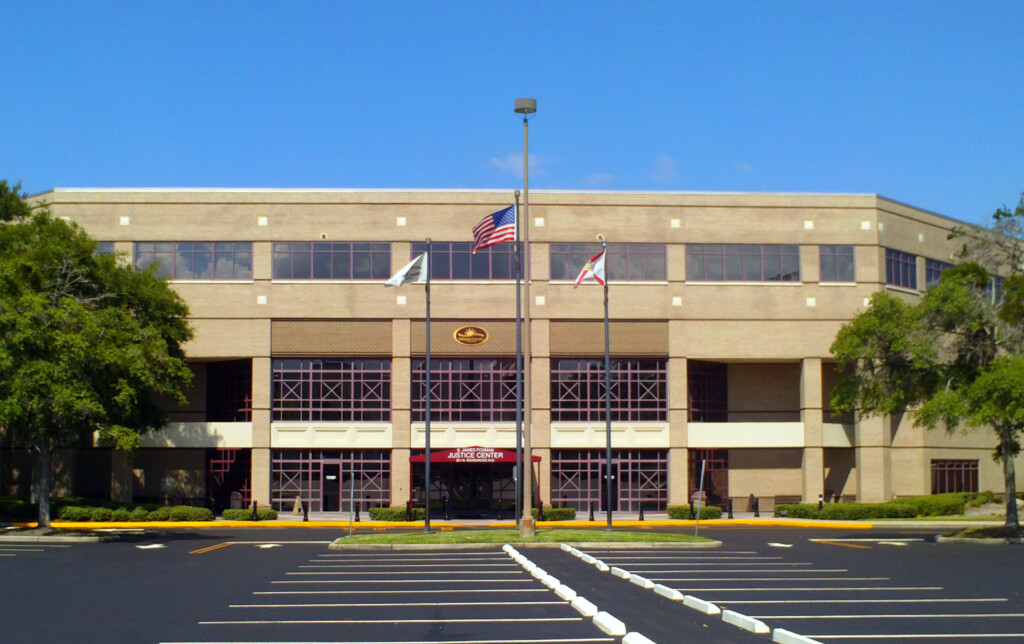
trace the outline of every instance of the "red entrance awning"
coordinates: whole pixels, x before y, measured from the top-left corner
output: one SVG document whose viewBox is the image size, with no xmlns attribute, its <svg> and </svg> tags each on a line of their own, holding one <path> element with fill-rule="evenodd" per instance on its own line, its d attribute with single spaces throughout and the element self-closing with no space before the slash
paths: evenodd
<svg viewBox="0 0 1024 644">
<path fill-rule="evenodd" d="M 432 451 L 430 463 L 516 463 L 516 451 L 496 448 L 470 447 Z M 419 463 L 425 462 L 425 454 L 411 456 L 410 462 Z M 532 462 L 541 462 L 540 456 L 532 455 Z"/>
</svg>

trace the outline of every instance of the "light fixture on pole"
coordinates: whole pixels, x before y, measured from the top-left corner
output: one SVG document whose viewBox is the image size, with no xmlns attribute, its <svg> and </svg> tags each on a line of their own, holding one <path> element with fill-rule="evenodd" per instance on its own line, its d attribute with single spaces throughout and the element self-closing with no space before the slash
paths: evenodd
<svg viewBox="0 0 1024 644">
<path fill-rule="evenodd" d="M 524 386 L 522 436 L 523 458 L 519 465 L 521 474 L 523 495 L 522 514 L 519 523 L 519 536 L 524 537 L 533 537 L 536 533 L 536 527 L 532 515 L 532 503 L 533 481 L 531 443 L 532 424 L 531 365 L 529 271 L 530 261 L 529 242 L 528 141 L 528 120 L 536 111 L 536 100 L 531 98 L 519 98 L 514 101 L 514 112 L 522 116 L 524 144 L 523 161 L 524 179 L 522 225 L 522 241 L 525 257 L 524 264 L 526 275 L 525 283 L 526 295 L 523 299 L 522 343 L 523 347 L 523 380 Z"/>
</svg>

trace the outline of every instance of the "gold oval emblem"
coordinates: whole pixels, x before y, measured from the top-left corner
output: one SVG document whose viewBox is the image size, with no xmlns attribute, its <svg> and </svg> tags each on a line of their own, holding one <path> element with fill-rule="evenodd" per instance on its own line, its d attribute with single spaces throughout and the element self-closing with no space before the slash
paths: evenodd
<svg viewBox="0 0 1024 644">
<path fill-rule="evenodd" d="M 489 336 L 488 332 L 483 328 L 475 326 L 466 326 L 456 330 L 453 335 L 455 341 L 460 344 L 468 346 L 474 346 L 482 344 L 488 340 Z"/>
</svg>

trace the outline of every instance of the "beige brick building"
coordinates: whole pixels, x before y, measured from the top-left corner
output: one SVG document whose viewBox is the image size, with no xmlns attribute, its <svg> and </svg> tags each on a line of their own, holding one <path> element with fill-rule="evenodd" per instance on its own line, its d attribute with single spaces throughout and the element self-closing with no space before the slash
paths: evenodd
<svg viewBox="0 0 1024 644">
<path fill-rule="evenodd" d="M 873 195 L 533 191 L 530 196 L 529 239 L 532 440 L 540 500 L 583 509 L 604 504 L 603 298 L 599 285 L 572 286 L 584 261 L 600 248 L 595 235 L 607 236 L 613 399 L 613 510 L 632 511 L 688 502 L 706 465 L 704 487 L 713 500 L 781 499 L 855 499 L 865 501 L 958 489 L 1002 489 L 1001 467 L 990 458 L 996 440 L 990 431 L 953 436 L 914 428 L 909 420 L 837 418 L 829 409 L 829 393 L 837 379 L 828 350 L 840 326 L 862 310 L 872 293 L 888 289 L 914 302 L 947 264 L 954 249 L 945 234 L 959 222 Z M 516 448 L 514 383 L 516 300 L 513 243 L 470 254 L 473 228 L 482 218 L 513 203 L 512 191 L 164 189 L 59 189 L 37 196 L 114 251 L 142 267 L 156 261 L 190 306 L 196 337 L 185 349 L 196 375 L 186 408 L 174 410 L 168 429 L 148 437 L 132 464 L 99 449 L 68 453 L 61 476 L 66 491 L 143 499 L 180 498 L 223 506 L 235 495 L 289 510 L 299 496 L 315 511 L 346 509 L 351 495 L 366 503 L 396 505 L 422 497 L 424 436 L 425 297 L 422 285 L 384 288 L 383 282 L 431 243 L 432 450 L 478 447 L 497 452 Z M 443 463 L 433 468 L 432 498 L 444 498 L 456 512 L 494 514 L 513 501 L 512 463 Z M 16 492 L 27 484 L 16 450 L 8 450 L 5 491 Z M 471 325 L 487 334 L 483 344 L 462 344 L 455 332 Z"/>
</svg>

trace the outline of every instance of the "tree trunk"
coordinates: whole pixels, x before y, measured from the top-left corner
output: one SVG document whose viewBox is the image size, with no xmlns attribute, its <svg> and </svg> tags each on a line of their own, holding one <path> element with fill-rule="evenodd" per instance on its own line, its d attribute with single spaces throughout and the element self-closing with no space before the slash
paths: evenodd
<svg viewBox="0 0 1024 644">
<path fill-rule="evenodd" d="M 50 496 L 52 476 L 52 451 L 50 441 L 45 439 L 39 444 L 38 465 L 37 463 L 38 475 L 37 481 L 38 487 L 37 494 L 38 508 L 39 506 L 38 523 L 39 527 L 49 527 L 51 519 Z"/>
<path fill-rule="evenodd" d="M 1013 436 L 1011 430 L 1004 429 L 1001 433 L 1001 442 L 1000 446 L 1003 463 L 1004 474 L 1006 510 L 1005 527 L 1012 528 L 1019 528 L 1016 493 L 1014 456 L 1012 447 L 1013 443 Z"/>
</svg>

